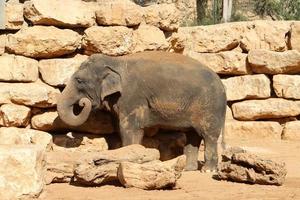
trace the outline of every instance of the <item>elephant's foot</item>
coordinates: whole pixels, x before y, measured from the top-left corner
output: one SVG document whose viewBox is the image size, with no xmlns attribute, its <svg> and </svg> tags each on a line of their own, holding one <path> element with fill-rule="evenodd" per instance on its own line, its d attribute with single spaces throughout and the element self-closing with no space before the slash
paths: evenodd
<svg viewBox="0 0 300 200">
<path fill-rule="evenodd" d="M 204 173 L 209 173 L 216 172 L 217 170 L 217 164 L 214 162 L 205 162 L 204 166 L 201 168 L 201 172 Z"/>
<path fill-rule="evenodd" d="M 186 165 L 185 170 L 188 171 L 194 171 L 198 170 L 199 166 L 198 168 L 198 147 L 194 146 L 190 144 L 189 144 L 184 147 L 184 153 L 186 156 Z"/>
</svg>

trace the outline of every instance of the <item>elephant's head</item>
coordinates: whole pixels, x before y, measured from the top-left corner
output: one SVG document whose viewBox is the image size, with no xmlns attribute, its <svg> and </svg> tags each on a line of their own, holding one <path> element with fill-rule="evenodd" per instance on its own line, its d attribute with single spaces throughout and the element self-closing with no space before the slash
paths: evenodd
<svg viewBox="0 0 300 200">
<path fill-rule="evenodd" d="M 115 58 L 98 54 L 90 56 L 90 58 L 82 64 L 78 71 L 73 74 L 62 93 L 58 101 L 57 108 L 59 116 L 65 123 L 71 126 L 78 126 L 82 124 L 87 120 L 91 110 L 102 107 L 105 98 L 117 92 L 121 93 L 121 84 L 120 63 L 117 58 Z M 83 107 L 79 114 L 77 116 L 74 112 L 74 105 L 79 104 L 79 106 Z"/>
</svg>

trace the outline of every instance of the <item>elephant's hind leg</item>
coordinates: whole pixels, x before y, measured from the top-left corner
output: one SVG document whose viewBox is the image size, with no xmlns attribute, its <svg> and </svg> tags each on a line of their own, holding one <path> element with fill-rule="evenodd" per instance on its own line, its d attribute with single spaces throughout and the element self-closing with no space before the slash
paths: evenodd
<svg viewBox="0 0 300 200">
<path fill-rule="evenodd" d="M 187 142 L 184 148 L 184 154 L 186 155 L 187 159 L 185 170 L 188 171 L 194 171 L 198 170 L 198 154 L 201 141 L 202 137 L 194 131 L 191 131 L 186 133 Z"/>
</svg>

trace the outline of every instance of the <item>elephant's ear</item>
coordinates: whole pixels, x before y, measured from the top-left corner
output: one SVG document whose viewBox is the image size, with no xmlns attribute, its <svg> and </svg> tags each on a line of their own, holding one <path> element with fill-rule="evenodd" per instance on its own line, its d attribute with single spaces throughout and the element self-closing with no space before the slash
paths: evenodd
<svg viewBox="0 0 300 200">
<path fill-rule="evenodd" d="M 106 69 L 107 72 L 106 75 L 102 81 L 101 88 L 101 100 L 103 101 L 105 97 L 118 92 L 122 93 L 121 81 L 121 77 L 119 73 L 111 68 L 107 66 Z"/>
</svg>

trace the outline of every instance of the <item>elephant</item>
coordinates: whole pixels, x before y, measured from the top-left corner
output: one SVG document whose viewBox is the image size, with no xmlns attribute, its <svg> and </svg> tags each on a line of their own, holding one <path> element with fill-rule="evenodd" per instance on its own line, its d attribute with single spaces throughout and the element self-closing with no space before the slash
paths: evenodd
<svg viewBox="0 0 300 200">
<path fill-rule="evenodd" d="M 92 54 L 71 77 L 58 100 L 57 107 L 59 117 L 67 124 L 71 126 L 79 126 L 87 120 L 91 111 L 96 109 L 109 111 L 115 117 L 116 127 L 119 132 L 123 146 L 134 144 L 141 144 L 144 135 L 154 135 L 159 129 L 174 130 L 186 132 L 186 144 L 184 148 L 184 153 L 187 157 L 186 170 L 198 170 L 198 149 L 203 138 L 205 146 L 204 155 L 205 161 L 201 171 L 215 171 L 218 165 L 219 145 L 224 143 L 223 137 L 227 100 L 224 86 L 216 73 L 198 61 L 185 55 L 175 53 L 158 51 L 147 51 L 116 57 L 99 54 Z M 72 112 L 77 104 L 83 109 L 78 113 Z"/>
</svg>

